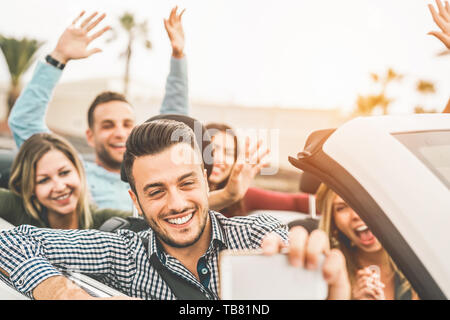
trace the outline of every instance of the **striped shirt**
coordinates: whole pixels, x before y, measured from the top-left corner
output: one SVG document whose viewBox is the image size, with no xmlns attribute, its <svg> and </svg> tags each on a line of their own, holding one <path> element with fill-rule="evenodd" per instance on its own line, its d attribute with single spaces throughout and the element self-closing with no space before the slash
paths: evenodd
<svg viewBox="0 0 450 320">
<path fill-rule="evenodd" d="M 1 279 L 32 299 L 32 290 L 40 283 L 51 276 L 61 275 L 65 271 L 73 271 L 92 276 L 109 286 L 118 290 L 129 296 L 145 299 L 154 299 L 171 300 L 176 298 L 169 287 L 150 264 L 149 256 L 156 254 L 166 268 L 197 286 L 209 299 L 219 299 L 219 280 L 218 265 L 219 251 L 223 249 L 239 250 L 259 248 L 265 235 L 272 231 L 278 234 L 287 242 L 287 227 L 271 216 L 262 215 L 228 218 L 217 212 L 209 211 L 212 230 L 210 244 L 206 252 L 199 260 L 197 265 L 199 280 L 179 261 L 162 250 L 154 232 L 150 229 L 137 233 L 127 230 L 120 230 L 114 233 L 108 233 L 95 230 L 66 230 L 44 229 L 27 225 L 23 225 L 14 229 L 0 232 L 0 275 Z M 149 239 L 147 249 L 139 237 L 144 237 Z"/>
</svg>

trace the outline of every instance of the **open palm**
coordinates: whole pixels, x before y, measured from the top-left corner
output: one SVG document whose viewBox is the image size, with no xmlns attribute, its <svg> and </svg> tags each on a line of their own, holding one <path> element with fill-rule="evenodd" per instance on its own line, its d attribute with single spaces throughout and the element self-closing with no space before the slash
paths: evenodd
<svg viewBox="0 0 450 320">
<path fill-rule="evenodd" d="M 185 44 L 185 40 L 183 28 L 181 20 L 182 20 L 182 16 L 185 11 L 185 9 L 180 12 L 182 13 L 177 14 L 178 7 L 174 7 L 171 11 L 170 15 L 168 19 L 164 19 L 164 24 L 170 40 L 172 47 L 173 51 L 173 55 L 178 58 L 182 58 Z"/>
<path fill-rule="evenodd" d="M 95 39 L 111 28 L 109 26 L 105 27 L 99 31 L 89 36 L 89 32 L 99 24 L 107 15 L 103 14 L 93 21 L 91 20 L 98 14 L 95 13 L 86 18 L 78 27 L 77 23 L 85 13 L 83 11 L 63 33 L 59 39 L 55 49 L 51 55 L 56 59 L 63 63 L 73 59 L 81 59 L 86 58 L 97 52 L 102 52 L 99 48 L 88 49 L 89 44 Z"/>
<path fill-rule="evenodd" d="M 225 188 L 228 194 L 234 199 L 239 199 L 243 198 L 255 176 L 259 173 L 262 168 L 268 166 L 268 163 L 264 162 L 265 157 L 270 153 L 270 149 L 261 150 L 262 140 L 259 141 L 254 148 L 250 149 L 250 141 L 247 136 L 245 143 L 245 151 L 243 155 L 238 158 L 232 170 L 227 184 Z"/>
<path fill-rule="evenodd" d="M 440 0 L 436 0 L 436 4 L 438 8 L 437 12 L 433 5 L 428 5 L 434 21 L 439 28 L 440 28 L 441 32 L 437 31 L 432 31 L 428 33 L 434 36 L 440 40 L 449 50 L 450 48 L 450 6 L 448 1 L 445 1 L 445 7 Z"/>
</svg>

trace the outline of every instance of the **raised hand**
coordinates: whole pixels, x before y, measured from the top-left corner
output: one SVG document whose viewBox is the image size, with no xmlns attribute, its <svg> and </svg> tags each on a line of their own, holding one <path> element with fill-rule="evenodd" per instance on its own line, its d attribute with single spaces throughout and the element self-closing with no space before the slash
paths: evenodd
<svg viewBox="0 0 450 320">
<path fill-rule="evenodd" d="M 185 12 L 185 9 L 180 12 L 182 13 L 177 14 L 178 7 L 176 5 L 171 11 L 170 15 L 168 19 L 164 19 L 164 25 L 169 37 L 171 44 L 173 52 L 173 56 L 176 58 L 181 58 L 184 56 L 184 52 L 185 40 L 184 33 L 181 21 L 183 13 Z"/>
<path fill-rule="evenodd" d="M 436 0 L 436 3 L 438 10 L 437 12 L 433 5 L 429 4 L 428 6 L 434 21 L 439 28 L 440 28 L 441 32 L 437 31 L 432 31 L 427 33 L 434 36 L 440 40 L 449 50 L 450 48 L 450 6 L 448 1 L 445 1 L 445 7 L 440 0 Z"/>
<path fill-rule="evenodd" d="M 103 27 L 102 29 L 93 34 L 89 35 L 89 32 L 93 29 L 105 18 L 106 14 L 102 14 L 93 21 L 92 20 L 99 14 L 96 12 L 83 20 L 79 26 L 77 26 L 78 22 L 86 12 L 82 11 L 69 27 L 68 26 L 60 37 L 54 50 L 50 55 L 57 60 L 64 64 L 73 59 L 82 59 L 102 51 L 98 48 L 88 49 L 88 45 L 94 40 L 110 29 L 110 26 Z"/>
<path fill-rule="evenodd" d="M 250 140 L 247 136 L 245 143 L 245 152 L 239 156 L 231 171 L 229 179 L 225 189 L 231 199 L 239 200 L 243 198 L 256 174 L 258 174 L 262 168 L 269 165 L 263 161 L 270 152 L 270 149 L 261 150 L 262 141 L 261 140 L 250 150 Z"/>
</svg>

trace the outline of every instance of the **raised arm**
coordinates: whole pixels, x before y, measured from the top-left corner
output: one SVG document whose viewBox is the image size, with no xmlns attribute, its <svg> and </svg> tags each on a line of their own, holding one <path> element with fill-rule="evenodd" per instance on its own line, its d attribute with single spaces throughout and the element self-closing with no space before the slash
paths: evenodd
<svg viewBox="0 0 450 320">
<path fill-rule="evenodd" d="M 242 199 L 245 195 L 252 181 L 262 168 L 267 166 L 266 157 L 270 152 L 270 150 L 262 147 L 262 141 L 260 140 L 254 147 L 250 149 L 250 141 L 248 136 L 245 141 L 245 152 L 240 154 L 231 172 L 227 185 L 222 189 L 213 191 L 209 193 L 209 205 L 212 210 L 219 211 Z"/>
<path fill-rule="evenodd" d="M 160 114 L 178 114 L 189 115 L 189 110 L 188 88 L 187 63 L 184 53 L 185 40 L 182 22 L 182 16 L 185 10 L 184 10 L 179 14 L 177 14 L 177 7 L 172 9 L 172 10 L 168 19 L 164 19 L 164 23 L 172 48 L 172 55 L 170 63 L 170 71 L 166 83 L 165 94 L 160 111 Z"/>
<path fill-rule="evenodd" d="M 33 134 L 43 132 L 49 132 L 45 119 L 46 112 L 55 87 L 61 76 L 63 67 L 57 67 L 49 63 L 42 62 L 38 62 L 36 69 L 30 82 L 24 89 L 14 105 L 8 120 L 9 125 L 16 143 L 18 147 Z M 80 26 L 77 26 L 78 22 L 84 14 L 83 11 L 64 32 L 60 37 L 56 46 L 50 55 L 50 57 L 64 65 L 73 59 L 81 59 L 89 57 L 93 54 L 102 51 L 98 48 L 90 49 L 86 48 L 95 39 L 101 36 L 110 27 L 105 27 L 96 33 L 89 35 L 90 31 L 98 25 L 104 18 L 104 14 L 93 20 L 97 15 L 97 13 L 92 14 L 81 22 Z"/>
<path fill-rule="evenodd" d="M 440 40 L 449 50 L 450 48 L 450 5 L 448 1 L 445 1 L 445 7 L 440 0 L 436 0 L 436 4 L 438 9 L 437 12 L 433 5 L 429 4 L 428 6 L 434 21 L 441 31 L 432 31 L 427 33 L 434 36 Z"/>
</svg>

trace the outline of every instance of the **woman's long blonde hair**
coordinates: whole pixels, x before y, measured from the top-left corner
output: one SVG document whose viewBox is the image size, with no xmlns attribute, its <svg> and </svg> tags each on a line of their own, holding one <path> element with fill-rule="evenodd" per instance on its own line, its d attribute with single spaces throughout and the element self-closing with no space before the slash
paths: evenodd
<svg viewBox="0 0 450 320">
<path fill-rule="evenodd" d="M 321 218 L 319 224 L 319 229 L 323 230 L 328 236 L 330 240 L 330 247 L 339 249 L 344 254 L 346 261 L 348 273 L 351 285 L 353 288 L 356 273 L 361 267 L 358 262 L 356 254 L 356 247 L 351 246 L 351 242 L 337 227 L 334 220 L 334 209 L 333 202 L 337 195 L 337 194 L 326 185 L 322 183 L 319 188 L 316 194 L 316 207 L 321 214 Z M 395 273 L 400 277 L 401 287 L 398 294 L 401 295 L 412 288 L 409 283 L 397 267 L 386 251 L 391 266 Z"/>
<path fill-rule="evenodd" d="M 55 134 L 45 133 L 39 133 L 33 135 L 23 143 L 19 151 L 12 164 L 9 186 L 10 190 L 22 198 L 26 210 L 29 215 L 38 221 L 44 223 L 41 217 L 44 209 L 34 195 L 36 180 L 36 166 L 38 161 L 48 152 L 52 150 L 57 150 L 63 153 L 72 163 L 76 169 L 80 178 L 80 194 L 75 211 L 78 219 L 80 229 L 86 229 L 92 226 L 93 221 L 89 205 L 90 204 L 89 197 L 84 169 L 75 149 L 67 140 Z"/>
</svg>

